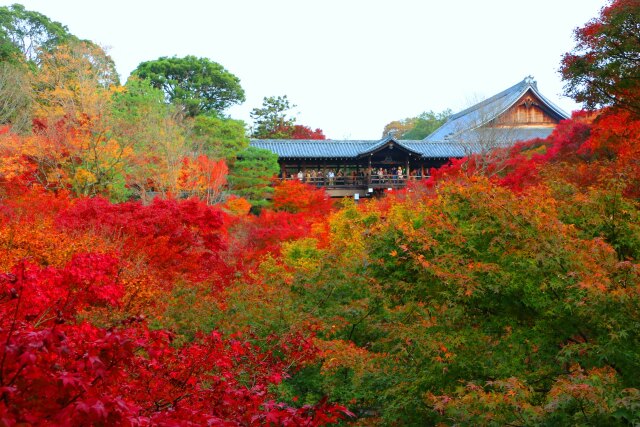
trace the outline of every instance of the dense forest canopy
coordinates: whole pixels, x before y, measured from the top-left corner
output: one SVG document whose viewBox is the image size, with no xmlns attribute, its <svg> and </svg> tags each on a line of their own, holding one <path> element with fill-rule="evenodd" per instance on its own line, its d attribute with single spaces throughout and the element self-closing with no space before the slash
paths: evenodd
<svg viewBox="0 0 640 427">
<path fill-rule="evenodd" d="M 561 63 L 568 91 L 589 108 L 560 123 L 550 136 L 454 161 L 406 189 L 372 200 L 332 202 L 324 192 L 296 180 L 271 185 L 278 164 L 271 153 L 248 147 L 245 124 L 224 115 L 224 107 L 190 109 L 192 97 L 174 98 L 140 73 L 120 86 L 110 58 L 99 46 L 71 35 L 63 25 L 16 5 L 0 8 L 2 61 L 0 76 L 0 423 L 8 425 L 226 425 L 359 425 L 637 425 L 640 421 L 640 165 L 640 125 L 634 39 L 640 39 L 638 1 L 614 0 L 575 34 L 576 46 Z M 287 98 L 271 97 L 255 110 L 254 132 L 291 132 Z M 398 125 L 441 120 L 446 113 L 428 113 Z"/>
</svg>

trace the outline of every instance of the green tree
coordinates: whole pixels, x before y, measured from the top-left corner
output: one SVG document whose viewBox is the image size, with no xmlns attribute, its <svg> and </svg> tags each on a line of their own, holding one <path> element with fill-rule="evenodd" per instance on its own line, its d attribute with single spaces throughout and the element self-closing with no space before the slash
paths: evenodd
<svg viewBox="0 0 640 427">
<path fill-rule="evenodd" d="M 561 68 L 562 76 L 566 83 L 565 94 L 572 97 L 590 109 L 614 105 L 630 110 L 640 115 L 640 30 L 640 3 L 635 0 L 614 0 L 608 6 L 603 8 L 599 17 L 592 20 L 583 27 L 575 30 L 574 36 L 577 43 L 573 51 L 564 55 Z"/>
<path fill-rule="evenodd" d="M 70 34 L 67 27 L 58 22 L 53 21 L 38 12 L 26 10 L 21 4 L 12 4 L 14 5 L 0 7 L 0 61 L 36 61 L 40 49 L 48 50 L 75 37 Z"/>
<path fill-rule="evenodd" d="M 238 159 L 230 170 L 229 183 L 232 192 L 247 199 L 256 207 L 261 207 L 268 204 L 267 196 L 274 191 L 269 185 L 272 179 L 279 171 L 278 159 L 277 155 L 268 150 L 252 147 L 248 147 L 247 149 L 238 154 Z"/>
<path fill-rule="evenodd" d="M 450 109 L 439 112 L 430 111 L 422 113 L 416 117 L 408 118 L 401 120 L 392 122 L 386 125 L 383 132 L 383 137 L 392 132 L 394 132 L 396 137 L 403 140 L 419 140 L 423 139 L 432 133 L 443 124 L 452 113 Z"/>
<path fill-rule="evenodd" d="M 137 196 L 146 201 L 149 192 L 153 191 L 162 193 L 171 192 L 175 194 L 178 190 L 178 180 L 183 158 L 193 152 L 188 136 L 189 132 L 189 124 L 185 122 L 183 115 L 174 106 L 165 103 L 162 91 L 151 86 L 150 81 L 130 78 L 123 90 L 118 91 L 113 95 L 110 114 L 110 127 L 113 137 L 132 150 L 131 156 L 126 165 L 128 187 Z"/>
<path fill-rule="evenodd" d="M 194 56 L 187 56 L 183 58 L 171 57 L 162 57 L 156 60 L 142 62 L 131 74 L 140 78 L 150 80 L 153 86 L 160 89 L 164 92 L 167 101 L 182 106 L 188 116 L 194 117 L 201 114 L 211 114 L 218 115 L 232 105 L 242 103 L 245 99 L 245 94 L 240 84 L 240 79 L 228 71 L 221 65 L 206 58 L 198 58 Z"/>
<path fill-rule="evenodd" d="M 221 159 L 225 159 L 232 164 L 238 153 L 246 149 L 249 142 L 245 130 L 245 125 L 243 121 L 226 118 L 222 118 L 211 116 L 202 116 L 196 116 L 193 125 L 193 135 L 192 137 L 197 148 L 212 158 Z"/>
<path fill-rule="evenodd" d="M 280 96 L 264 97 L 262 107 L 253 109 L 250 114 L 251 117 L 254 121 L 251 137 L 258 138 L 272 138 L 276 139 L 281 138 L 288 138 L 290 133 L 286 132 L 282 134 L 277 131 L 282 130 L 288 130 L 292 128 L 295 123 L 295 118 L 291 118 L 286 114 L 297 105 L 291 104 L 286 95 Z"/>
</svg>

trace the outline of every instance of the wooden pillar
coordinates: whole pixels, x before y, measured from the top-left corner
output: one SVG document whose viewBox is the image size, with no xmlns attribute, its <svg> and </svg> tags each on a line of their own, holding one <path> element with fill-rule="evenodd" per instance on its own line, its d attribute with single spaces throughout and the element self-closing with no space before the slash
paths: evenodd
<svg viewBox="0 0 640 427">
<path fill-rule="evenodd" d="M 408 182 L 410 175 L 410 155 L 408 155 L 406 161 L 406 168 L 404 176 L 405 182 Z"/>
<path fill-rule="evenodd" d="M 323 174 L 322 172 L 323 177 L 322 180 L 322 185 L 325 186 L 326 186 L 327 181 L 326 178 L 326 159 L 323 159 L 322 170 Z"/>
</svg>

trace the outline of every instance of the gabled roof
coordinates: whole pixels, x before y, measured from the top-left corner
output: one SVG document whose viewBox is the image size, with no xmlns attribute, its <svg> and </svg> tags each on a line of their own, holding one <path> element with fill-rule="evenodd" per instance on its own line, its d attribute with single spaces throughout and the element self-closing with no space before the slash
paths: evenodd
<svg viewBox="0 0 640 427">
<path fill-rule="evenodd" d="M 550 101 L 539 92 L 535 81 L 531 76 L 527 76 L 524 80 L 505 90 L 483 101 L 457 113 L 449 117 L 447 121 L 441 127 L 425 138 L 425 141 L 446 141 L 462 133 L 476 129 L 494 120 L 510 108 L 523 96 L 530 90 L 537 98 L 541 100 L 549 111 L 560 119 L 566 119 L 570 117 L 565 112 Z M 513 141 L 529 139 L 522 137 L 522 138 L 515 135 Z M 536 135 L 542 135 L 545 131 L 540 129 Z"/>
<path fill-rule="evenodd" d="M 416 155 L 421 155 L 420 152 L 410 148 L 404 144 L 403 144 L 401 140 L 397 140 L 390 135 L 387 135 L 364 151 L 358 154 L 359 156 L 363 156 L 375 153 L 389 146 L 393 147 L 393 143 L 394 144 L 404 150 Z"/>
</svg>

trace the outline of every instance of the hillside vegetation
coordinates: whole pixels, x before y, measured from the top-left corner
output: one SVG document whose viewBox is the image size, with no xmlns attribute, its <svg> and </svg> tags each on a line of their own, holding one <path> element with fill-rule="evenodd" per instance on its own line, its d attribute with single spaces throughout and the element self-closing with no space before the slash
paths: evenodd
<svg viewBox="0 0 640 427">
<path fill-rule="evenodd" d="M 258 153 L 243 171 L 236 153 L 245 147 L 244 127 L 220 114 L 200 114 L 192 101 L 187 114 L 144 79 L 133 79 L 123 87 L 108 78 L 109 61 L 93 44 L 76 40 L 58 23 L 46 24 L 53 37 L 35 54 L 14 49 L 5 32 L 0 80 L 21 83 L 1 86 L 3 127 L 0 136 L 0 425 L 226 425 L 496 425 L 637 425 L 640 420 L 640 129 L 638 78 L 640 5 L 633 0 L 615 0 L 576 34 L 577 49 L 564 57 L 562 68 L 568 91 L 590 108 L 561 123 L 547 139 L 530 141 L 480 157 L 463 158 L 433 172 L 430 179 L 380 199 L 332 204 L 323 192 L 296 181 L 275 186 L 270 206 L 262 203 L 270 168 L 235 195 L 225 182 L 267 163 Z M 188 191 L 194 197 L 184 200 L 173 196 Z M 28 13 L 14 6 L 11 14 Z"/>
</svg>

